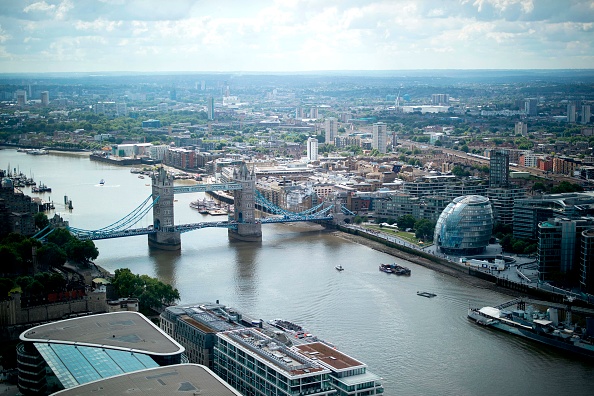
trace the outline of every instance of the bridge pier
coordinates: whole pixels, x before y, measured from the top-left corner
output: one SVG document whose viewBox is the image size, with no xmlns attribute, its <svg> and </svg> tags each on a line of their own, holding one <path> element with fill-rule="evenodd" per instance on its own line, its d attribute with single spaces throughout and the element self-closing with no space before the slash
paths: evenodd
<svg viewBox="0 0 594 396">
<path fill-rule="evenodd" d="M 159 196 L 159 200 L 153 205 L 153 226 L 156 232 L 148 235 L 148 243 L 149 247 L 163 250 L 181 250 L 181 239 L 180 232 L 173 231 L 174 221 L 174 199 L 173 176 L 169 176 L 164 168 L 160 167 L 158 172 L 152 174 L 152 193 L 153 203 Z"/>
<path fill-rule="evenodd" d="M 233 219 L 237 224 L 237 230 L 228 229 L 228 233 L 229 239 L 254 242 L 262 240 L 262 236 L 261 223 L 256 221 L 255 216 L 255 190 L 256 176 L 254 172 L 251 172 L 243 162 L 242 166 L 234 170 L 233 175 L 234 181 L 242 185 L 242 190 L 233 190 L 234 198 L 234 215 Z"/>
</svg>

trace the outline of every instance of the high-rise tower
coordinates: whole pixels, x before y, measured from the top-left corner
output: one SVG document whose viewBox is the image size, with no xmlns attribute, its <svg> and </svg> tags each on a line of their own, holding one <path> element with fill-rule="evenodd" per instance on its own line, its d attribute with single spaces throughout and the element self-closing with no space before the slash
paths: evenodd
<svg viewBox="0 0 594 396">
<path fill-rule="evenodd" d="M 316 161 L 318 158 L 318 140 L 314 137 L 309 137 L 307 141 L 307 157 L 308 161 Z"/>
<path fill-rule="evenodd" d="M 336 143 L 334 141 L 338 134 L 338 123 L 337 119 L 333 117 L 330 117 L 326 119 L 325 126 L 325 143 L 328 144 L 332 144 Z"/>
<path fill-rule="evenodd" d="M 509 178 L 509 153 L 505 150 L 492 150 L 490 157 L 489 182 L 489 187 L 504 187 L 508 186 Z"/>
<path fill-rule="evenodd" d="M 373 135 L 372 148 L 377 149 L 381 153 L 386 153 L 387 139 L 387 125 L 381 121 L 377 123 L 373 124 Z"/>
</svg>

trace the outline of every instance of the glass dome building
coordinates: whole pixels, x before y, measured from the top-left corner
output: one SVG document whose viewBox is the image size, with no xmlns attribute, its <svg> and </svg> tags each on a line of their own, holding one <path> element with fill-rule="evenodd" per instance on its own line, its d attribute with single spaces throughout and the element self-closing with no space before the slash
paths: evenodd
<svg viewBox="0 0 594 396">
<path fill-rule="evenodd" d="M 442 212 L 437 222 L 434 235 L 434 242 L 436 247 L 441 251 L 447 254 L 462 255 L 482 253 L 488 244 L 491 236 L 493 225 L 493 213 L 491 203 L 487 197 L 476 195 L 469 195 L 455 198 Z"/>
</svg>

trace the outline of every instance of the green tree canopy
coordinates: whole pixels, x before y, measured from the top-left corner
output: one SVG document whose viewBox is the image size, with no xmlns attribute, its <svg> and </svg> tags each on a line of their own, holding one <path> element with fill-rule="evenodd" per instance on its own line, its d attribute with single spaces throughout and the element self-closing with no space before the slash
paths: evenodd
<svg viewBox="0 0 594 396">
<path fill-rule="evenodd" d="M 403 215 L 397 219 L 397 224 L 400 230 L 405 230 L 409 228 L 414 228 L 416 220 L 412 215 Z"/>
<path fill-rule="evenodd" d="M 140 311 L 146 314 L 151 313 L 151 309 L 155 307 L 159 308 L 163 305 L 170 305 L 175 303 L 180 297 L 178 290 L 169 285 L 147 275 L 138 275 L 134 274 L 127 268 L 117 269 L 112 283 L 120 297 L 131 297 L 139 299 Z"/>
<path fill-rule="evenodd" d="M 416 221 L 414 225 L 416 238 L 423 240 L 429 240 L 433 238 L 435 227 L 435 223 L 427 219 L 421 219 Z"/>
</svg>

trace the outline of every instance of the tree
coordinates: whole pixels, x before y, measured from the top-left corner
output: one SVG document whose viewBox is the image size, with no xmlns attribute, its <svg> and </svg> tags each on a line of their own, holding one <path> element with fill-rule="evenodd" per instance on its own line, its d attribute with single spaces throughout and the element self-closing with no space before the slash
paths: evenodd
<svg viewBox="0 0 594 396">
<path fill-rule="evenodd" d="M 14 288 L 15 284 L 13 280 L 8 278 L 0 278 L 0 301 L 4 301 L 10 298 L 10 294 L 9 296 L 10 291 Z"/>
<path fill-rule="evenodd" d="M 51 267 L 59 267 L 64 265 L 68 257 L 65 251 L 61 247 L 54 243 L 49 242 L 38 249 L 37 254 L 37 258 L 38 262 L 46 266 Z"/>
<path fill-rule="evenodd" d="M 556 186 L 555 186 L 551 189 L 551 193 L 553 194 L 571 192 L 581 192 L 583 191 L 583 187 L 582 187 L 578 184 L 571 183 L 566 181 L 562 181 Z"/>
<path fill-rule="evenodd" d="M 49 219 L 48 219 L 46 214 L 42 212 L 37 212 L 34 217 L 35 225 L 40 230 L 44 228 L 49 225 Z"/>
<path fill-rule="evenodd" d="M 50 234 L 49 234 L 47 238 L 48 242 L 52 242 L 61 247 L 63 246 L 74 238 L 70 232 L 66 229 L 60 228 L 55 230 Z"/>
<path fill-rule="evenodd" d="M 400 230 L 405 230 L 409 228 L 414 228 L 416 220 L 412 215 L 403 215 L 397 219 L 397 224 Z"/>
<path fill-rule="evenodd" d="M 433 238 L 435 227 L 435 223 L 427 219 L 421 219 L 416 221 L 414 225 L 415 231 L 415 237 L 420 239 L 425 240 Z"/>
<path fill-rule="evenodd" d="M 532 191 L 546 191 L 546 186 L 541 182 L 536 182 L 532 187 Z"/>
<path fill-rule="evenodd" d="M 75 238 L 70 241 L 64 245 L 64 249 L 68 257 L 68 259 L 79 263 L 86 263 L 97 258 L 99 253 L 92 240 L 88 240 L 82 241 L 76 238 Z"/>
<path fill-rule="evenodd" d="M 178 290 L 169 285 L 147 275 L 135 275 L 127 268 L 115 270 L 115 275 L 112 284 L 120 296 L 138 298 L 140 311 L 146 314 L 150 313 L 153 307 L 161 307 L 161 305 L 173 305 L 180 297 Z"/>
</svg>

